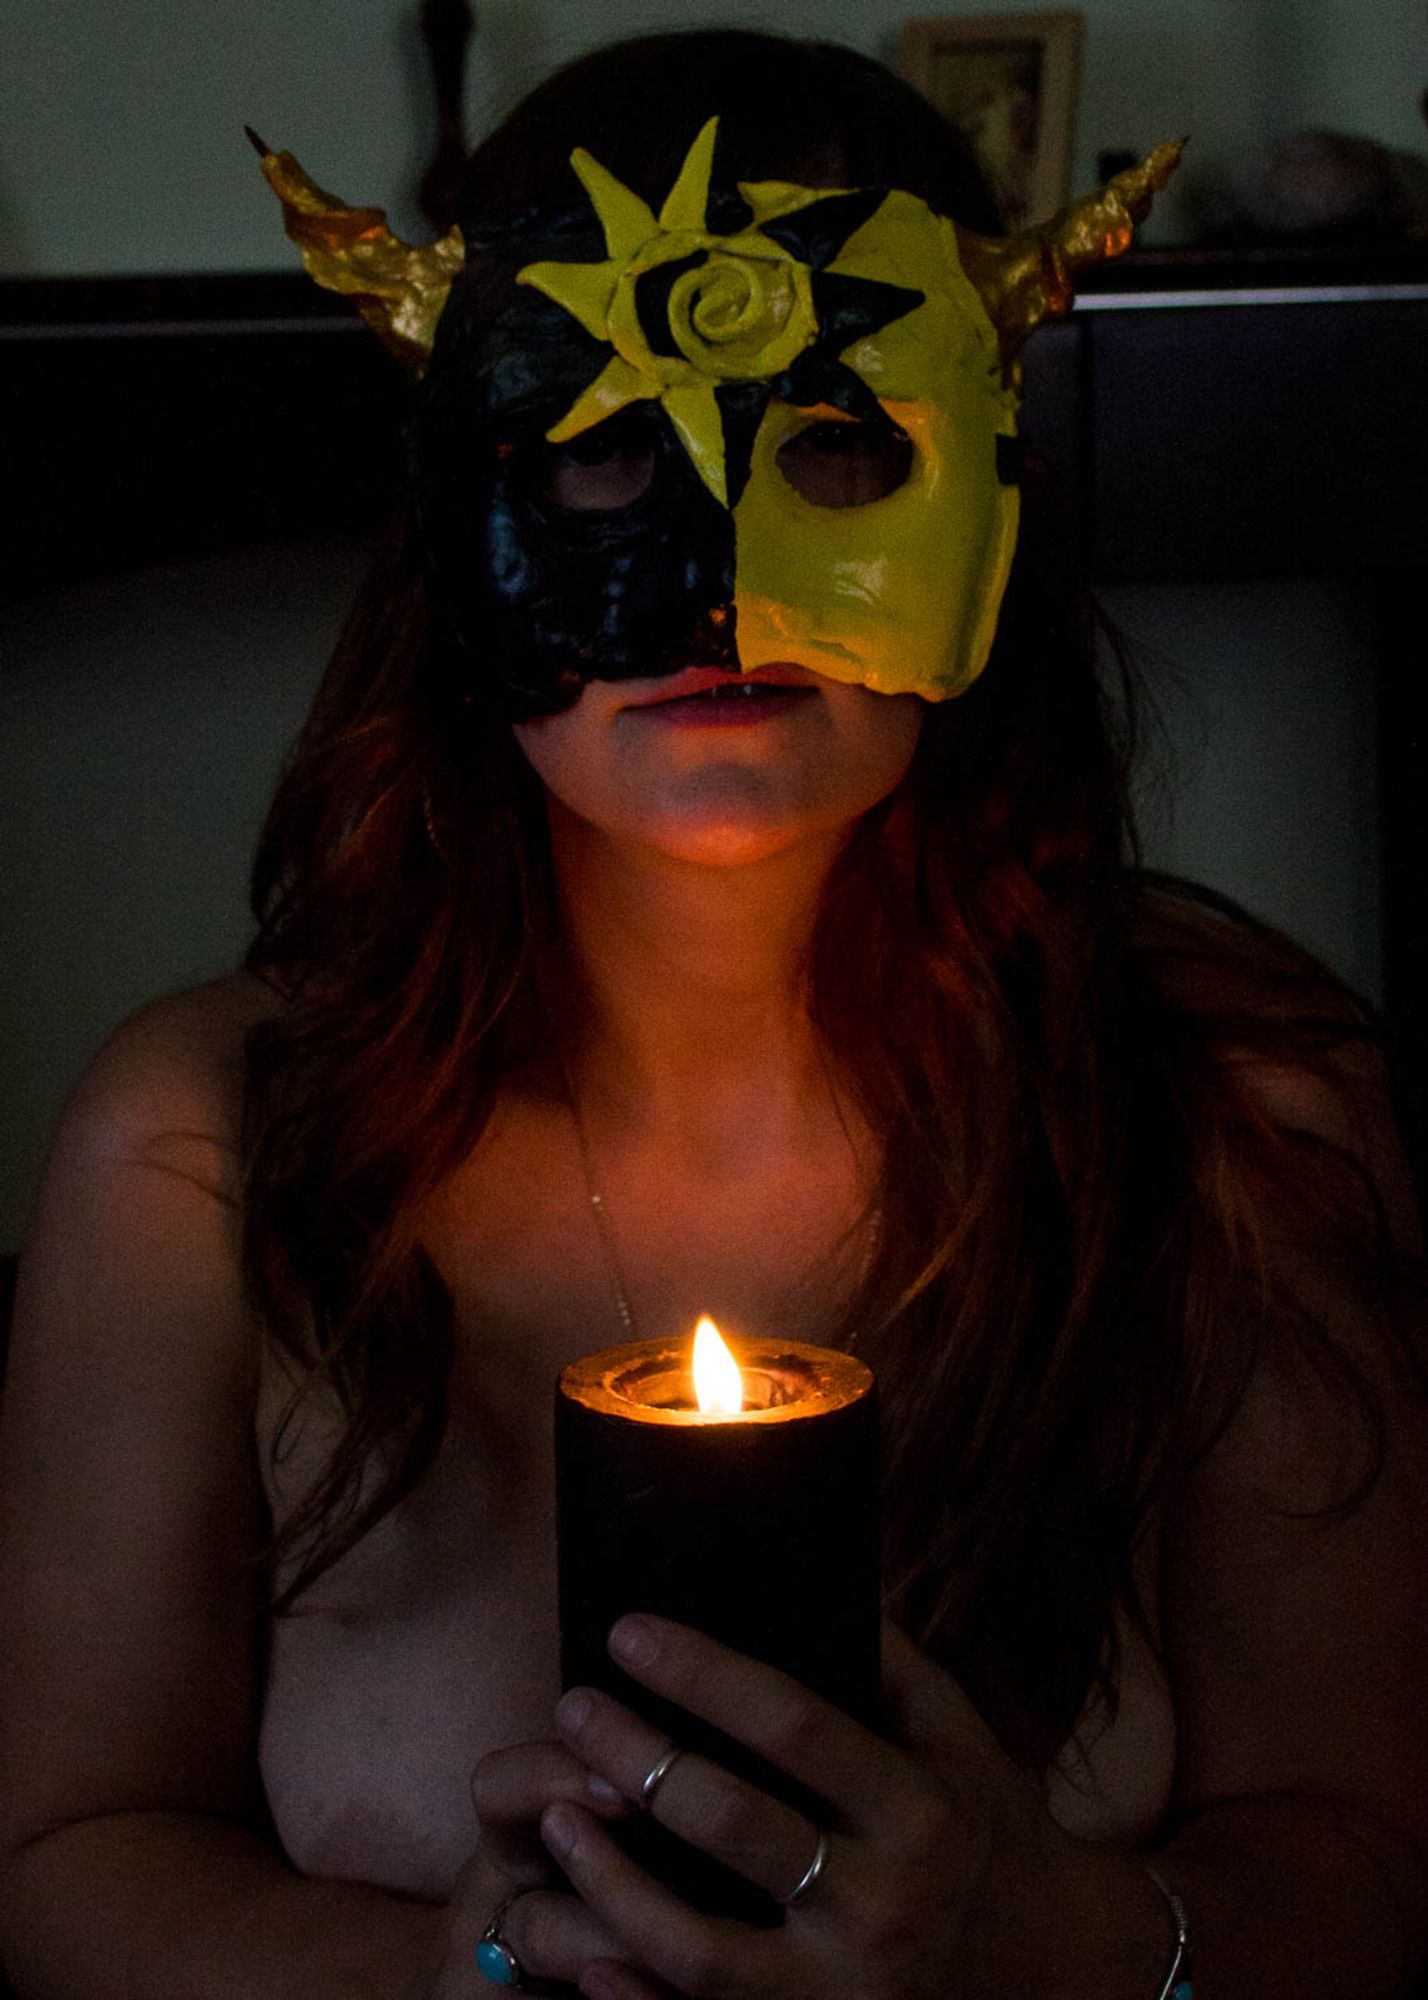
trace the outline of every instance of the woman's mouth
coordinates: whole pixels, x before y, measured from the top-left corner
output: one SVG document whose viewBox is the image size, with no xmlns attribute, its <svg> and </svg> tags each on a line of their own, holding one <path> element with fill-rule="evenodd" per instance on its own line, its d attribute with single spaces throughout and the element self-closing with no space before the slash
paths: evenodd
<svg viewBox="0 0 1428 2000">
<path fill-rule="evenodd" d="M 787 713 L 817 696 L 818 690 L 807 670 L 795 667 L 771 666 L 743 676 L 715 668 L 691 668 L 671 676 L 659 688 L 626 705 L 625 711 L 671 726 L 712 727 L 744 727 Z"/>
</svg>

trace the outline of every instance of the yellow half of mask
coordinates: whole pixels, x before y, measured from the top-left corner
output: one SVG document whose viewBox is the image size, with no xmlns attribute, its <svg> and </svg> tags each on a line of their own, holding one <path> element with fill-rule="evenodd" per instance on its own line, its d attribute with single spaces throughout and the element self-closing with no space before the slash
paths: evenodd
<svg viewBox="0 0 1428 2000">
<path fill-rule="evenodd" d="M 959 694 L 981 672 L 990 648 L 1018 530 L 1018 492 L 998 478 L 998 439 L 1014 435 L 1015 392 L 1004 382 L 997 332 L 960 263 L 954 227 L 909 194 L 893 191 L 846 245 L 829 271 L 908 287 L 924 294 L 921 305 L 845 350 L 841 357 L 871 390 L 912 446 L 905 480 L 880 498 L 837 508 L 812 503 L 782 475 L 779 456 L 820 415 L 772 399 L 757 434 L 749 482 L 735 508 L 738 655 L 745 670 L 776 660 L 794 659 L 833 680 L 936 700 Z"/>
</svg>

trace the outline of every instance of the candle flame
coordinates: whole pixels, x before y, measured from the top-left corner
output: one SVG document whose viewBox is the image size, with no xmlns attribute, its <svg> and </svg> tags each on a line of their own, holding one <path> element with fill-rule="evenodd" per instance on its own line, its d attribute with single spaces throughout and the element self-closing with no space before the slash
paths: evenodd
<svg viewBox="0 0 1428 2000">
<path fill-rule="evenodd" d="M 697 1401 L 701 1414 L 729 1416 L 739 1414 L 743 1407 L 743 1387 L 740 1368 L 713 1321 L 707 1316 L 702 1316 L 696 1326 L 693 1349 L 693 1375 Z"/>
</svg>

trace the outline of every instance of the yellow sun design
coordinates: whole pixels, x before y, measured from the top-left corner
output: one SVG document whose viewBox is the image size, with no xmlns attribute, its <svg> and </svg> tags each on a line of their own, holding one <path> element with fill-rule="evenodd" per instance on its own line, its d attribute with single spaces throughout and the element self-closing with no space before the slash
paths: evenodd
<svg viewBox="0 0 1428 2000">
<path fill-rule="evenodd" d="M 636 401 L 659 400 L 708 489 L 722 506 L 728 504 L 723 428 L 716 392 L 720 382 L 768 380 L 785 372 L 818 335 L 810 266 L 762 231 L 764 225 L 824 198 L 818 192 L 779 182 L 739 185 L 754 217 L 751 226 L 722 236 L 707 231 L 706 216 L 718 118 L 702 127 L 658 215 L 580 148 L 570 157 L 604 231 L 607 257 L 599 263 L 536 262 L 520 270 L 516 281 L 543 291 L 614 352 L 602 371 L 546 436 L 552 442 L 567 441 Z M 675 354 L 654 351 L 637 310 L 639 280 L 662 266 L 681 264 L 668 289 L 666 312 Z"/>
</svg>

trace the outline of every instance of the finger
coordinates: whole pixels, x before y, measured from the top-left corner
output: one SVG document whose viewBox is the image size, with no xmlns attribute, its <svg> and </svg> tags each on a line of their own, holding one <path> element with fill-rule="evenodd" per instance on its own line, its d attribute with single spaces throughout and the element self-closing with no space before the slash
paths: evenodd
<svg viewBox="0 0 1428 2000">
<path fill-rule="evenodd" d="M 850 1828 L 877 1834 L 895 1831 L 924 1787 L 904 1753 L 781 1672 L 751 1659 L 683 1625 L 642 1613 L 620 1619 L 610 1634 L 610 1652 L 633 1678 L 717 1727 L 828 1801 Z"/>
<path fill-rule="evenodd" d="M 558 1798 L 584 1805 L 603 1816 L 617 1818 L 629 1810 L 629 1801 L 604 1779 L 591 1783 L 598 1776 L 561 1742 L 504 1747 L 483 1757 L 471 1776 L 472 1803 L 482 1832 L 492 1839 L 522 1829 L 533 1838 L 543 1806 Z"/>
<path fill-rule="evenodd" d="M 583 1970 L 580 1978 L 579 1989 L 585 2000 L 682 2000 L 674 1990 L 662 1981 L 655 1981 L 627 1965 L 606 1960 L 596 1960 Z"/>
<path fill-rule="evenodd" d="M 524 1892 L 550 1889 L 556 1871 L 543 1844 L 538 1857 L 525 1863 L 523 1869 L 509 1869 L 492 1861 L 483 1842 L 459 1872 L 440 1922 L 431 2000 L 472 2000 L 473 1990 L 485 1990 L 478 1972 L 477 1948 L 495 1918 L 499 1918 L 502 1928 L 499 1940 L 515 1953 L 517 1947 L 507 1934 L 504 1921 Z"/>
<path fill-rule="evenodd" d="M 806 1817 L 695 1752 L 682 1753 L 659 1783 L 647 1809 L 666 1828 L 776 1897 L 786 1893 L 802 1876 L 818 1837 Z M 572 1750 L 632 1801 L 640 1801 L 645 1779 L 670 1747 L 669 1738 L 596 1689 L 574 1689 L 564 1695 L 554 1714 Z"/>
<path fill-rule="evenodd" d="M 526 1980 L 576 1984 L 584 1967 L 592 1962 L 618 1959 L 621 1948 L 593 1911 L 576 1896 L 552 1890 L 534 1889 L 517 1894 L 499 1913 L 498 1939 L 513 1953 Z M 472 1939 L 473 1957 L 477 1939 Z"/>
<path fill-rule="evenodd" d="M 703 1917 L 629 1860 L 594 1816 L 562 1803 L 548 1809 L 541 1822 L 546 1845 L 591 1913 L 624 1947 L 609 1957 L 638 1962 L 641 1972 L 692 1996 L 741 1989 L 781 1991 L 778 1967 L 769 1966 L 770 1956 L 783 1959 L 784 1986 L 797 1990 L 787 1976 L 790 1946 L 783 1931 L 762 1932 L 731 1920 Z"/>
<path fill-rule="evenodd" d="M 992 1794 L 991 1788 L 1008 1786 L 1039 1802 L 1043 1798 L 1040 1782 L 1032 1772 L 1010 1760 L 974 1705 L 954 1679 L 889 1620 L 883 1620 L 883 1692 L 901 1740 L 923 1754 L 923 1765 L 946 1779 L 955 1776 L 972 1783 L 984 1799 Z"/>
<path fill-rule="evenodd" d="M 995 1741 L 985 1722 L 955 1680 L 888 1618 L 882 1623 L 882 1678 L 884 1695 L 900 1734 L 904 1741 L 917 1746 L 952 1740 L 973 1751 L 984 1752 L 995 1750 Z"/>
</svg>

